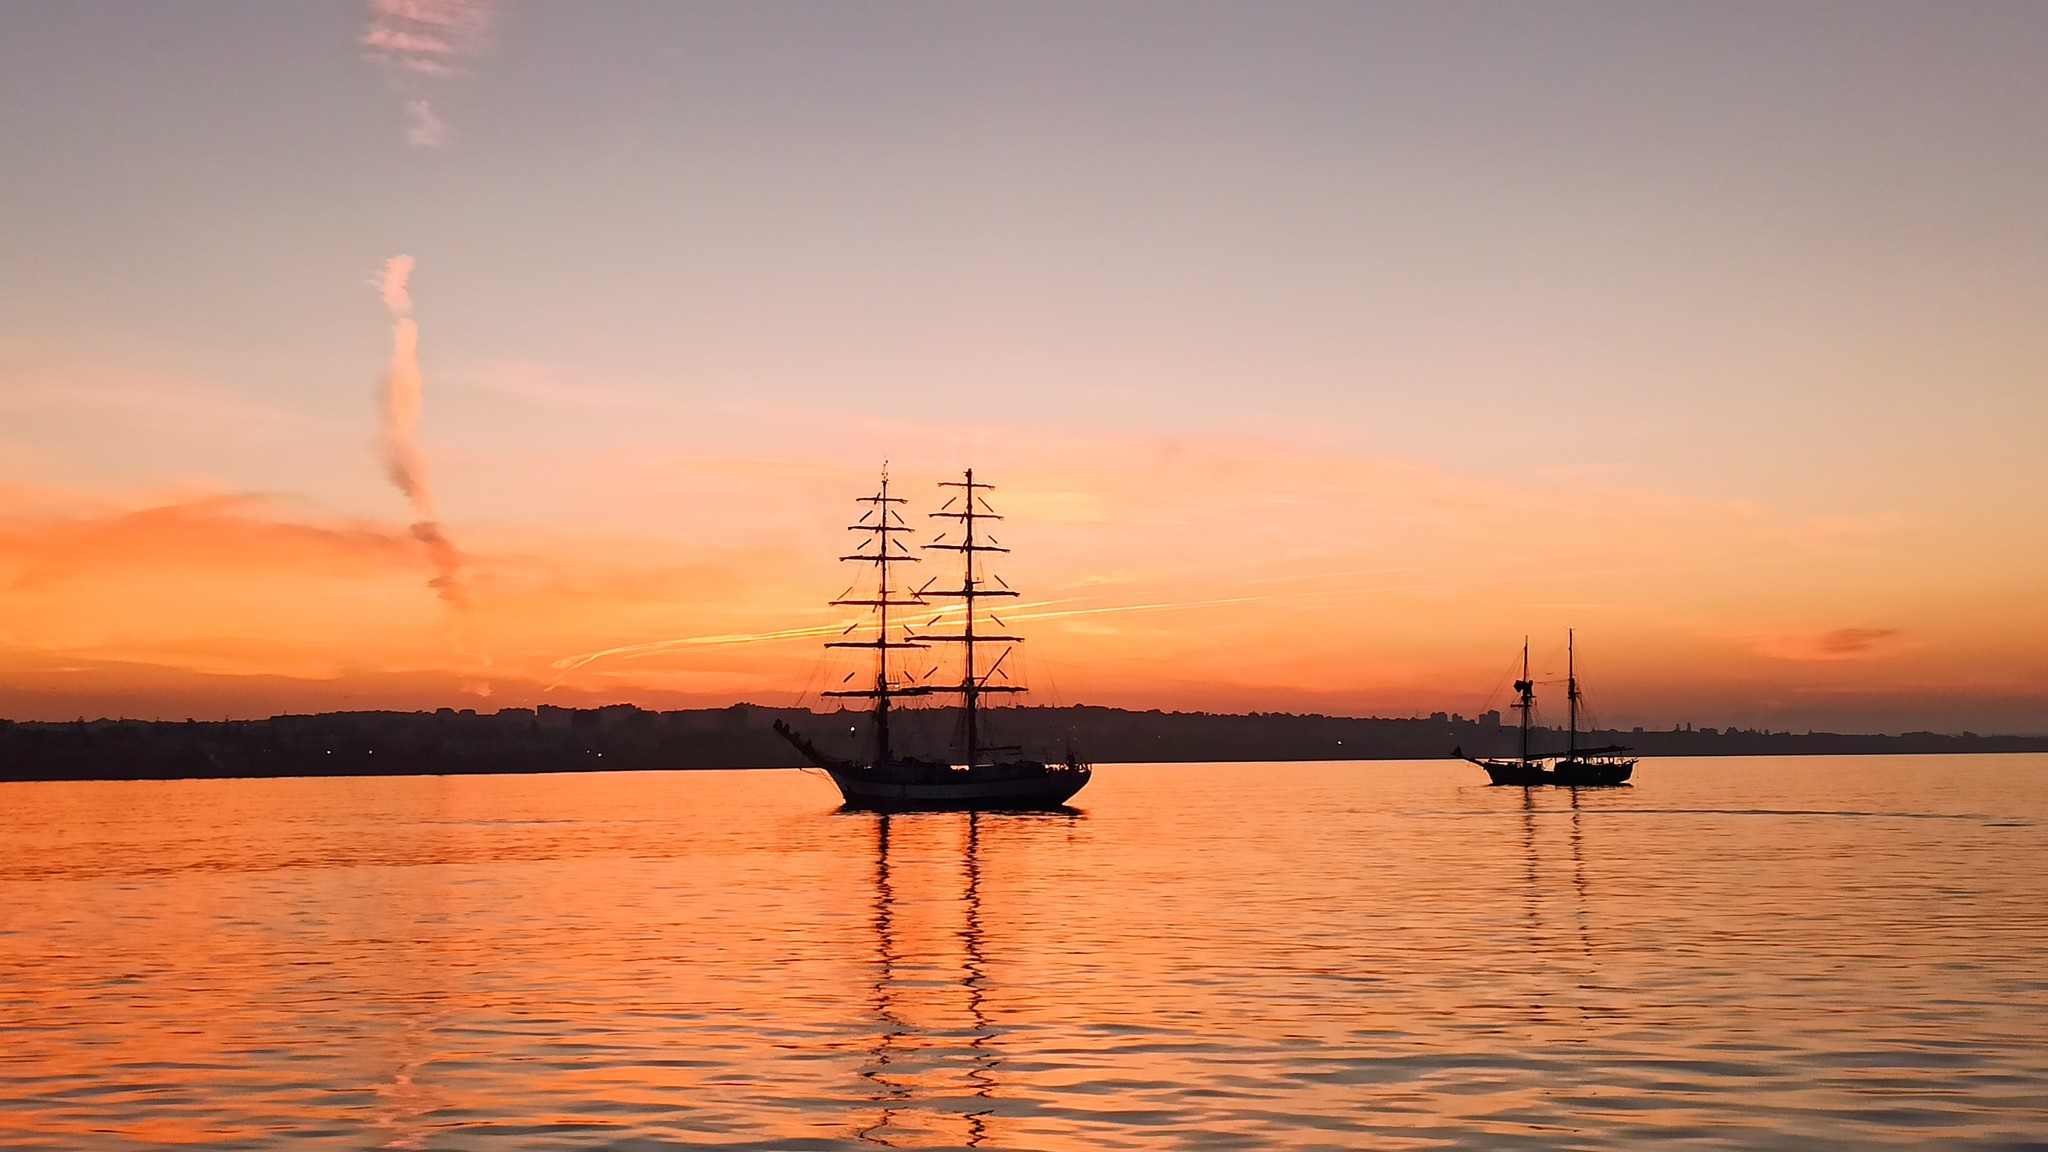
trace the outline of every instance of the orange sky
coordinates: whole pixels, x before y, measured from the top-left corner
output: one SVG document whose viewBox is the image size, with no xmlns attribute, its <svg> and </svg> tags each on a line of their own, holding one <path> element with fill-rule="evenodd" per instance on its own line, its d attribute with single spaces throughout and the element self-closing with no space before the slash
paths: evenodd
<svg viewBox="0 0 2048 1152">
<path fill-rule="evenodd" d="M 1337 457 L 1269 445 L 1101 440 L 983 449 L 979 475 L 999 480 L 1000 540 L 1015 549 L 996 569 L 1025 595 L 1005 616 L 1029 638 L 1021 667 L 1042 699 L 1146 707 L 1399 714 L 1500 706 L 1499 682 L 1527 631 L 1542 673 L 1561 673 L 1563 629 L 1579 629 L 1582 670 L 1600 718 L 1615 723 L 1911 725 L 2012 728 L 2039 714 L 2048 613 L 2030 585 L 2043 559 L 2035 540 L 1989 543 L 1969 527 L 1911 519 L 1799 517 L 1744 503 L 1664 495 L 1569 471 L 1512 487 L 1408 463 Z M 829 626 L 852 617 L 823 605 L 855 576 L 834 562 L 868 473 L 792 460 L 676 459 L 652 502 L 699 510 L 674 538 L 508 524 L 456 526 L 472 597 L 455 607 L 433 594 L 434 561 L 399 519 L 350 520 L 276 498 L 190 491 L 93 496 L 17 487 L 0 492 L 0 610 L 6 620 L 4 708 L 15 717 L 261 715 L 281 710 L 634 702 L 653 707 L 790 702 L 826 677 L 819 635 L 736 643 L 734 637 Z M 936 472 L 895 465 L 896 484 L 918 511 L 937 506 Z"/>
</svg>

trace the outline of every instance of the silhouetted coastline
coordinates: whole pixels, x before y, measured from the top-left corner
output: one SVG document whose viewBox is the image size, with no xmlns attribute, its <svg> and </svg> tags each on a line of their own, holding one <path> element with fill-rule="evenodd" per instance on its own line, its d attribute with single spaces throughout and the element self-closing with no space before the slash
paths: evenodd
<svg viewBox="0 0 2048 1152">
<path fill-rule="evenodd" d="M 0 722 L 0 781 L 535 773 L 577 771 L 798 767 L 800 758 L 770 727 L 780 718 L 825 734 L 820 744 L 858 745 L 867 715 L 739 705 L 724 708 L 654 712 L 631 706 L 419 712 L 355 712 L 284 716 L 252 721 L 142 721 Z M 1268 713 L 1241 715 L 1075 707 L 1005 709 L 991 714 L 1003 737 L 1031 754 L 1058 755 L 1071 744 L 1099 763 L 1449 758 L 1455 745 L 1484 754 L 1509 751 L 1515 737 L 1494 712 L 1475 719 L 1441 713 L 1425 718 L 1356 718 Z M 1626 744 L 1646 756 L 2048 752 L 2048 737 L 1911 732 L 1892 736 L 1686 728 L 1667 730 L 1597 730 L 1587 740 Z M 943 743 L 956 723 L 951 709 L 898 713 L 899 736 L 910 746 Z M 1541 747 L 1563 743 L 1563 733 L 1539 727 L 1532 738 Z"/>
</svg>

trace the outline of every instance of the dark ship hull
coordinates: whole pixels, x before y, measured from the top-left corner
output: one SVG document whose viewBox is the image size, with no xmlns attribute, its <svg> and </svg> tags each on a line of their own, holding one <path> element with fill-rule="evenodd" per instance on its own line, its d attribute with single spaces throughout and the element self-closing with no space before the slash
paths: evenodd
<svg viewBox="0 0 2048 1152">
<path fill-rule="evenodd" d="M 1541 764 L 1536 762 L 1524 763 L 1509 761 L 1491 761 L 1474 759 L 1472 762 L 1483 768 L 1489 776 L 1491 785 L 1530 787 L 1555 783 L 1551 772 Z"/>
<path fill-rule="evenodd" d="M 1632 760 L 1605 759 L 1601 760 L 1586 760 L 1566 758 L 1557 761 L 1551 771 L 1553 778 L 1550 782 L 1561 786 L 1580 787 L 1601 787 L 1627 785 L 1631 776 L 1636 762 Z"/>
<path fill-rule="evenodd" d="M 882 812 L 986 810 L 990 811 L 1049 811 L 1059 809 L 1088 783 L 1093 774 L 1089 766 L 1020 761 L 958 767 L 937 760 L 897 759 L 870 765 L 826 754 L 779 719 L 773 727 L 815 766 L 825 771 L 839 788 L 846 809 Z"/>
<path fill-rule="evenodd" d="M 1540 759 L 1507 760 L 1479 758 L 1465 755 L 1461 748 L 1454 748 L 1452 754 L 1486 770 L 1491 785 L 1530 787 L 1554 783 L 1551 773 Z"/>
<path fill-rule="evenodd" d="M 1528 761 L 1494 760 L 1465 757 L 1470 762 L 1485 769 L 1492 785 L 1528 787 L 1551 785 L 1570 787 L 1609 787 L 1628 785 L 1635 764 L 1635 760 L 1558 758 L 1548 767 L 1539 758 Z"/>
<path fill-rule="evenodd" d="M 827 769 L 849 809 L 882 812 L 949 810 L 1018 811 L 1052 811 L 1060 808 L 1090 780 L 1091 770 L 1024 762 L 959 768 L 947 766 L 920 779 L 892 772 L 894 765 Z"/>
</svg>

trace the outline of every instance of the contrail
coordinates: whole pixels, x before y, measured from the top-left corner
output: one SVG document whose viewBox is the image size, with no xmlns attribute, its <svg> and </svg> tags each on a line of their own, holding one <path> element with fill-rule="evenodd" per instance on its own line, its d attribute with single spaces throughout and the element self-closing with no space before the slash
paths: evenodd
<svg viewBox="0 0 2048 1152">
<path fill-rule="evenodd" d="M 413 263 L 410 256 L 400 255 L 387 260 L 381 283 L 382 295 L 394 318 L 394 344 L 391 365 L 385 378 L 383 394 L 383 456 L 387 476 L 409 502 L 416 518 L 409 531 L 424 547 L 437 573 L 429 583 L 445 601 L 460 611 L 469 605 L 463 577 L 463 558 L 445 534 L 436 514 L 424 464 L 417 447 L 416 432 L 423 401 L 422 378 L 418 362 L 418 326 L 413 317 L 408 285 Z"/>
<path fill-rule="evenodd" d="M 560 673 L 547 688 L 557 687 L 571 673 L 601 659 L 635 659 L 693 647 L 736 645 L 772 642 L 839 634 L 849 630 L 842 622 L 760 633 L 711 635 L 671 639 L 621 646 L 567 657 L 554 661 L 551 666 Z M 1250 596 L 1207 600 L 1112 606 L 1040 612 L 1011 610 L 998 614 L 1006 619 L 1045 619 L 1070 616 L 1217 606 L 1275 598 L 1271 596 Z M 943 616 L 956 615 L 964 610 L 956 605 L 937 607 L 935 614 Z M 1051 606 L 1072 601 L 1043 601 L 1016 605 L 1026 609 Z"/>
<path fill-rule="evenodd" d="M 551 663 L 558 674 L 543 691 L 555 689 L 573 672 L 602 659 L 632 659 L 655 655 L 675 650 L 696 647 L 748 644 L 837 634 L 847 630 L 842 623 L 751 634 L 724 634 L 670 639 L 616 647 L 562 658 Z"/>
<path fill-rule="evenodd" d="M 1160 602 L 1131 605 L 1121 605 L 1039 612 L 1010 612 L 1001 614 L 1010 619 L 1048 619 L 1090 615 L 1214 607 L 1284 598 L 1303 594 L 1276 593 L 1272 594 L 1189 601 Z"/>
</svg>

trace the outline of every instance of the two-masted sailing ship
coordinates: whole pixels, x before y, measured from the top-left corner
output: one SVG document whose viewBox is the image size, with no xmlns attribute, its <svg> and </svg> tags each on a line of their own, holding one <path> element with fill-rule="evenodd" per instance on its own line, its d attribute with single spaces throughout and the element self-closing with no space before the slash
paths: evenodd
<svg viewBox="0 0 2048 1152">
<path fill-rule="evenodd" d="M 1519 751 L 1515 758 L 1485 758 L 1466 756 L 1460 747 L 1452 753 L 1484 769 L 1495 786 L 1614 786 L 1628 783 L 1637 759 L 1623 755 L 1631 750 L 1620 745 L 1586 748 L 1578 747 L 1578 714 L 1582 698 L 1575 672 L 1575 644 L 1572 632 L 1568 630 L 1568 733 L 1565 753 L 1531 754 L 1530 732 L 1536 685 L 1529 672 L 1529 650 L 1526 638 L 1523 648 L 1521 677 L 1512 684 L 1518 698 L 1512 706 L 1519 714 Z"/>
<path fill-rule="evenodd" d="M 1071 755 L 1062 763 L 1024 759 L 1019 749 L 988 744 L 980 714 L 984 697 L 1021 694 L 1024 686 L 1010 682 L 1004 665 L 1020 640 L 982 602 L 1018 596 L 1000 577 L 986 571 L 982 557 L 1006 551 L 986 531 L 987 522 L 1001 520 L 985 496 L 994 486 L 976 481 L 970 468 L 961 481 L 942 484 L 952 497 L 929 517 L 953 524 L 922 549 L 959 555 L 959 586 L 934 588 L 936 576 L 915 590 L 899 587 L 896 570 L 922 560 L 903 539 L 916 534 L 899 509 L 907 500 L 890 494 L 886 470 L 876 494 L 857 501 L 869 507 L 848 530 L 865 534 L 863 542 L 840 560 L 871 566 L 874 576 L 872 596 L 861 581 L 833 606 L 866 609 L 871 637 L 858 620 L 848 633 L 862 638 L 830 641 L 828 647 L 872 650 L 874 657 L 872 685 L 825 692 L 826 697 L 872 700 L 871 748 L 862 756 L 829 754 L 781 719 L 773 725 L 809 762 L 829 775 L 849 808 L 884 811 L 931 809 L 1033 810 L 1059 808 L 1090 780 L 1091 769 Z M 957 697 L 960 712 L 959 761 L 899 754 L 891 739 L 891 703 L 908 697 Z M 903 671 L 902 654 L 930 650 L 936 645 L 958 646 L 960 679 L 936 684 Z M 941 611 L 920 628 L 906 622 L 906 613 L 931 609 L 937 601 L 957 601 L 957 607 Z M 992 659 L 983 659 L 992 646 L 1001 648 Z"/>
</svg>

